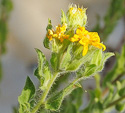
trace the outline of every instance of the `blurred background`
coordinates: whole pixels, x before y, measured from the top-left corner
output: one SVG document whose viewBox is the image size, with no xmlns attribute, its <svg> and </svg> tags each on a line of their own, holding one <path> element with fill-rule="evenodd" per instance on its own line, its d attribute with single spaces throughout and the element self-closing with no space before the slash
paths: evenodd
<svg viewBox="0 0 125 113">
<path fill-rule="evenodd" d="M 20 95 L 25 83 L 25 80 L 28 74 L 35 83 L 37 85 L 38 85 L 38 81 L 37 80 L 33 75 L 34 70 L 37 65 L 37 55 L 34 48 L 39 48 L 46 56 L 49 60 L 50 55 L 49 50 L 45 49 L 43 45 L 43 40 L 46 34 L 46 27 L 48 22 L 48 18 L 52 19 L 52 24 L 57 26 L 60 22 L 61 9 L 62 9 L 66 12 L 68 8 L 69 4 L 74 3 L 84 7 L 87 8 L 87 12 L 88 20 L 87 29 L 90 31 L 98 31 L 105 45 L 107 45 L 107 51 L 120 51 L 121 46 L 124 41 L 125 33 L 125 15 L 120 11 L 121 6 L 120 2 L 117 3 L 119 9 L 114 9 L 114 12 L 112 11 L 113 15 L 110 15 L 111 17 L 116 16 L 116 18 L 111 20 L 106 21 L 105 17 L 109 18 L 109 13 L 112 0 L 36 0 L 12 0 L 11 2 L 11 6 L 12 8 L 10 12 L 8 10 L 7 20 L 6 18 L 7 27 L 8 31 L 7 38 L 4 45 L 6 49 L 6 52 L 2 52 L 2 41 L 0 46 L 1 46 L 0 50 L 1 68 L 0 95 L 0 113 L 12 113 L 12 110 L 13 106 L 17 106 L 18 104 L 17 98 Z M 90 88 L 94 88 L 94 80 L 92 79 L 84 83 L 84 87 L 85 89 Z M 2 16 L 2 10 L 4 9 L 2 5 L 0 5 L 0 13 Z M 2 2 L 3 1 L 8 1 L 6 0 L 0 0 L 1 4 Z M 115 1 L 123 1 L 121 0 L 113 0 Z M 106 31 L 109 27 L 110 29 L 111 30 Z M 115 11 L 119 11 L 120 12 L 115 12 Z M 111 67 L 109 66 L 107 65 L 107 67 Z M 101 33 L 106 33 L 104 34 Z"/>
</svg>

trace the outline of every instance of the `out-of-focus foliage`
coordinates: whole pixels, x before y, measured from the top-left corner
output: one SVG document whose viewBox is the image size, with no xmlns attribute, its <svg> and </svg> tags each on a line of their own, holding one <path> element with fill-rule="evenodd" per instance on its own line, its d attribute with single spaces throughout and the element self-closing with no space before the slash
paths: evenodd
<svg viewBox="0 0 125 113">
<path fill-rule="evenodd" d="M 1 60 L 0 62 L 0 81 L 2 77 L 2 69 Z"/>
<path fill-rule="evenodd" d="M 11 0 L 1 0 L 0 3 L 0 54 L 4 53 L 5 51 L 5 47 L 6 49 L 5 44 L 6 41 L 8 28 L 7 23 L 9 16 L 10 12 L 11 12 L 13 7 L 12 2 Z"/>
<path fill-rule="evenodd" d="M 97 31 L 99 34 L 101 38 L 102 36 L 102 40 L 103 40 L 105 41 L 108 37 L 109 35 L 114 29 L 117 24 L 118 20 L 125 15 L 125 0 L 111 0 L 111 3 L 109 9 L 108 9 L 106 14 L 104 18 L 104 25 L 102 28 L 100 25 L 100 18 L 99 16 L 97 17 L 98 21 L 96 22 L 98 22 L 96 26 L 94 27 L 93 31 Z"/>
<path fill-rule="evenodd" d="M 1 56 L 4 52 L 5 54 L 6 48 L 6 42 L 8 30 L 8 22 L 7 24 L 10 13 L 11 12 L 13 7 L 12 2 L 11 0 L 1 0 L 0 3 L 0 59 L 1 57 Z M 0 80 L 2 77 L 2 71 L 1 58 L 0 61 Z"/>
</svg>

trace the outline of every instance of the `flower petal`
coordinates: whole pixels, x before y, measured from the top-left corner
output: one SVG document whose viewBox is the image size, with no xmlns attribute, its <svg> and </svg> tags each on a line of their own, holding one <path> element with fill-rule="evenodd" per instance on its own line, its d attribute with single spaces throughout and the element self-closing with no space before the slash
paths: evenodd
<svg viewBox="0 0 125 113">
<path fill-rule="evenodd" d="M 83 52 L 82 55 L 85 56 L 87 54 L 88 50 L 88 44 L 85 44 L 83 48 Z"/>
</svg>

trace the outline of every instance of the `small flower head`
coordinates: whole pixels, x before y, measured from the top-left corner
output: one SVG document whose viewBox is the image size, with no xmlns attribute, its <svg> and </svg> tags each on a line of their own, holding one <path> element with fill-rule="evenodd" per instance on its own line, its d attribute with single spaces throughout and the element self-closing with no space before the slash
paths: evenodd
<svg viewBox="0 0 125 113">
<path fill-rule="evenodd" d="M 73 27 L 84 26 L 86 25 L 87 21 L 86 9 L 84 8 L 85 9 L 81 8 L 80 8 L 75 5 L 74 6 L 72 5 L 71 4 L 67 13 L 68 18 L 68 22 L 69 26 Z"/>
<path fill-rule="evenodd" d="M 56 30 L 54 31 L 49 29 L 47 35 L 46 36 L 50 39 L 48 40 L 52 40 L 52 38 L 54 38 L 59 39 L 62 43 L 64 39 L 68 39 L 69 35 L 64 34 L 66 30 L 67 26 L 65 23 L 64 26 L 63 24 L 61 28 L 61 25 L 56 26 Z"/>
<path fill-rule="evenodd" d="M 88 50 L 88 46 L 91 45 L 92 45 L 100 49 L 104 48 L 103 49 L 103 51 L 106 49 L 105 45 L 101 43 L 100 42 L 100 38 L 97 32 L 89 32 L 84 28 L 86 27 L 80 27 L 76 30 L 76 34 L 73 35 L 75 36 L 71 37 L 70 41 L 73 42 L 79 41 L 80 44 L 83 45 L 83 56 L 85 56 L 87 54 Z"/>
</svg>

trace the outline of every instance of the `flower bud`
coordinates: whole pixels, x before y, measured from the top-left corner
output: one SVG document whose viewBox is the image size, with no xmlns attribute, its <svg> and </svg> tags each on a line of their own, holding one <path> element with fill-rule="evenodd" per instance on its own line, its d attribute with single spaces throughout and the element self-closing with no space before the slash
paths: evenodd
<svg viewBox="0 0 125 113">
<path fill-rule="evenodd" d="M 77 28 L 79 26 L 86 26 L 87 21 L 86 8 L 80 8 L 75 5 L 74 6 L 72 5 L 71 4 L 67 13 L 68 21 L 68 25 L 71 27 Z"/>
</svg>

